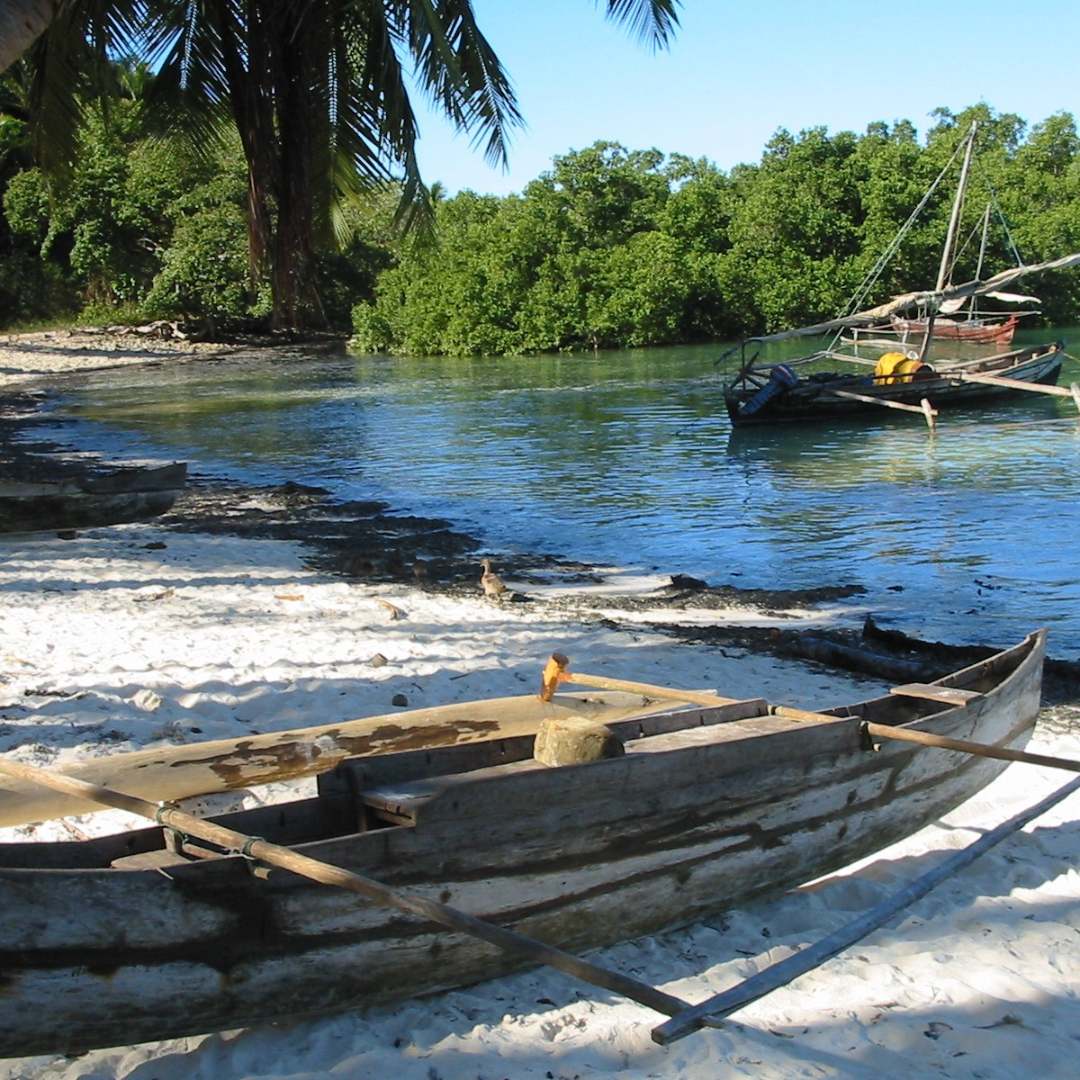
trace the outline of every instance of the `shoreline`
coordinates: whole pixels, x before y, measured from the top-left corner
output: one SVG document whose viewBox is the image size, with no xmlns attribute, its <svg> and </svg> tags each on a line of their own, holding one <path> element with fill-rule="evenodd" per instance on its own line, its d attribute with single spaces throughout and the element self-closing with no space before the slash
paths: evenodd
<svg viewBox="0 0 1080 1080">
<path fill-rule="evenodd" d="M 581 670 L 816 708 L 879 693 L 881 681 L 709 640 L 696 644 L 627 616 L 579 564 L 564 568 L 571 592 L 587 591 L 592 607 L 545 594 L 551 566 L 506 568 L 507 585 L 533 600 L 502 603 L 483 597 L 474 549 L 448 551 L 446 579 L 418 581 L 405 565 L 351 576 L 314 542 L 339 528 L 338 514 L 312 518 L 313 491 L 195 486 L 193 511 L 140 524 L 81 531 L 72 541 L 49 535 L 0 537 L 0 592 L 5 604 L 0 694 L 0 750 L 39 764 L 58 764 L 158 743 L 193 742 L 390 712 L 399 693 L 414 707 L 531 691 L 547 654 L 565 650 Z M 651 1012 L 541 970 L 383 1009 L 103 1051 L 0 1061 L 0 1079 L 250 1077 L 395 1074 L 406 1080 L 622 1075 L 632 1077 L 949 1076 L 1071 1076 L 1079 1020 L 1080 946 L 1076 795 L 862 943 L 797 983 L 749 1007 L 729 1024 L 664 1050 L 650 1043 Z M 949 852 L 1061 783 L 1060 773 L 1014 765 L 974 799 L 924 831 L 826 879 L 679 930 L 604 950 L 601 960 L 696 1001 L 832 930 Z M 1061 703 L 1042 712 L 1036 738 L 1041 751 L 1080 758 L 1080 708 Z M 123 816 L 108 812 L 0 832 L 1 839 L 67 839 L 127 827 Z M 713 619 L 731 610 L 733 597 L 687 587 L 663 598 Z M 201 801 L 215 811 L 266 804 L 296 793 L 296 783 Z M 367 503 L 354 519 L 384 541 L 391 520 Z M 412 518 L 415 543 L 429 527 Z"/>
</svg>

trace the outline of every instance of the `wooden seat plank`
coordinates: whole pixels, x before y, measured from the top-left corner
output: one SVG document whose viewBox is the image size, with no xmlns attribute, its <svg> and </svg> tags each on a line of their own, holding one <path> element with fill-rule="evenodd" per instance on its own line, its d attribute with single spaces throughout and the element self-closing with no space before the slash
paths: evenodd
<svg viewBox="0 0 1080 1080">
<path fill-rule="evenodd" d="M 894 695 L 919 698 L 936 701 L 955 706 L 963 706 L 982 695 L 977 692 L 932 684 L 910 683 L 890 688 L 889 692 Z"/>
</svg>

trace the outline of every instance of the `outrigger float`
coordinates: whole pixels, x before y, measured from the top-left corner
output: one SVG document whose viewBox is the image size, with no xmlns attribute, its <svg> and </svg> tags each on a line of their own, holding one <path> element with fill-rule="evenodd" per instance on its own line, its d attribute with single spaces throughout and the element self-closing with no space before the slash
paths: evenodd
<svg viewBox="0 0 1080 1080">
<path fill-rule="evenodd" d="M 878 698 L 820 712 L 571 673 L 565 657 L 552 656 L 538 697 L 458 705 L 244 740 L 118 755 L 68 776 L 0 758 L 6 822 L 108 805 L 151 819 L 152 827 L 93 840 L 0 844 L 0 1055 L 79 1051 L 393 1002 L 542 963 L 643 1004 L 667 1018 L 652 1033 L 661 1044 L 719 1022 L 734 1006 L 732 994 L 695 1004 L 574 954 L 678 925 L 833 871 L 914 832 L 978 792 L 1012 760 L 1080 770 L 1080 764 L 1024 752 L 1039 706 L 1046 632 L 1038 631 L 1018 645 L 931 683 L 903 683 Z M 202 820 L 176 806 L 175 798 L 302 774 L 318 774 L 318 796 Z M 813 965 L 890 917 L 883 905 L 844 936 L 834 934 L 740 993 L 748 1000 Z M 1080 785 L 1080 778 L 1028 812 L 1030 819 Z M 555 693 L 564 682 L 598 688 L 603 693 Z M 977 843 L 987 845 L 1023 824 L 1016 819 Z M 20 802 L 31 789 L 44 798 Z"/>
</svg>

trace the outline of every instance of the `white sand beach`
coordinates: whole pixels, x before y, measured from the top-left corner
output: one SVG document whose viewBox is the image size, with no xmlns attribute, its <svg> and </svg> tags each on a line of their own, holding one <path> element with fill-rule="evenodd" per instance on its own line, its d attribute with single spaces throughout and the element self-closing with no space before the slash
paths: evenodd
<svg viewBox="0 0 1080 1080">
<path fill-rule="evenodd" d="M 404 586 L 355 583 L 305 568 L 299 544 L 182 533 L 151 523 L 82 531 L 71 541 L 48 535 L 0 537 L 0 752 L 50 767 L 142 746 L 223 738 L 392 712 L 397 693 L 417 707 L 532 691 L 546 656 L 559 648 L 582 670 L 816 708 L 877 693 L 881 685 L 792 662 L 676 642 L 642 628 L 639 634 L 534 613 L 529 605 L 442 594 Z M 821 1077 L 1075 1077 L 1080 1069 L 1080 793 L 1065 801 L 841 956 L 736 1015 L 723 1029 L 702 1031 L 666 1049 L 653 1044 L 648 1032 L 661 1018 L 648 1010 L 545 969 L 383 1009 L 86 1053 L 78 1057 L 45 1056 L 0 1062 L 0 1078 L 167 1080 L 344 1077 L 450 1080 L 630 1078 Z M 854 868 L 767 901 L 722 913 L 704 923 L 596 953 L 598 961 L 691 1000 L 704 999 L 826 934 L 1070 778 L 1067 773 L 1013 764 L 996 782 L 948 817 Z M 126 828 L 125 815 L 108 811 L 63 822 L 1 830 L 0 840 L 69 838 Z M 1080 759 L 1080 709 L 1064 706 L 1047 712 L 1033 749 Z M 222 800 L 247 806 L 288 795 L 286 784 Z"/>
</svg>

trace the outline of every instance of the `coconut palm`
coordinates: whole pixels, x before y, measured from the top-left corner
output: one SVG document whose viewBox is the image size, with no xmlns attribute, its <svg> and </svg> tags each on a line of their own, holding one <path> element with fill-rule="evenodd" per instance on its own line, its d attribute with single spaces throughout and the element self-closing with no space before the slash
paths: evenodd
<svg viewBox="0 0 1080 1080">
<path fill-rule="evenodd" d="M 415 153 L 418 131 L 407 84 L 408 64 L 418 84 L 458 129 L 470 133 L 492 164 L 506 165 L 509 131 L 521 122 L 509 77 L 476 22 L 471 0 L 50 0 L 28 5 L 40 20 L 51 9 L 57 12 L 52 26 L 34 46 L 41 154 L 58 169 L 73 151 L 79 75 L 110 54 L 137 53 L 157 71 L 154 90 L 158 113 L 207 147 L 227 122 L 237 125 L 249 172 L 249 250 L 253 279 L 271 281 L 275 326 L 293 328 L 319 324 L 322 318 L 312 272 L 316 244 L 344 236 L 343 202 L 379 185 L 401 185 L 400 218 L 405 225 L 430 216 L 430 199 L 422 181 Z M 606 0 L 606 14 L 658 48 L 666 44 L 675 28 L 680 0 Z"/>
<path fill-rule="evenodd" d="M 60 4 L 60 0 L 7 0 L 0 8 L 0 72 L 4 72 L 25 53 L 55 18 Z"/>
</svg>

